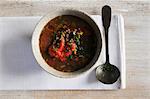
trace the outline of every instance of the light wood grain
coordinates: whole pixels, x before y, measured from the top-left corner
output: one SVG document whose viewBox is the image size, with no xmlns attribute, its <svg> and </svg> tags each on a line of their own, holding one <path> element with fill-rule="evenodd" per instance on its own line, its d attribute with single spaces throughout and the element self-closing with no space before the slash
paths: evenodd
<svg viewBox="0 0 150 99">
<path fill-rule="evenodd" d="M 127 76 L 127 87 L 125 90 L 111 91 L 0 91 L 0 99 L 150 99 L 150 76 L 149 78 L 150 72 L 150 1 L 148 0 L 142 0 L 138 1 L 132 0 L 110 0 L 112 1 L 106 0 L 61 0 L 42 0 L 44 1 L 38 0 L 14 0 L 10 1 L 1 0 L 0 3 L 0 16 L 40 16 L 45 14 L 50 11 L 53 11 L 61 9 L 72 8 L 83 10 L 91 14 L 100 14 L 101 12 L 100 10 L 103 5 L 107 4 L 111 5 L 114 13 L 120 13 L 124 16 L 125 22 L 125 32 L 126 52 L 126 56 Z"/>
</svg>

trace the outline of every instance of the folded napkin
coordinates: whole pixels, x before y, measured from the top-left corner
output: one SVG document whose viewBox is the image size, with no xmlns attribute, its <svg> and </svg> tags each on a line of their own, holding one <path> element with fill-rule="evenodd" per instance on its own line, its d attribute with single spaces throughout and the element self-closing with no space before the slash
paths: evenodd
<svg viewBox="0 0 150 99">
<path fill-rule="evenodd" d="M 124 34 L 124 24 L 123 17 L 120 15 L 114 15 L 112 18 L 111 24 L 109 32 L 109 44 L 110 62 L 115 65 L 120 69 L 121 73 L 121 75 L 118 81 L 113 84 L 109 85 L 107 85 L 103 84 L 96 79 L 95 74 L 95 68 L 99 65 L 105 62 L 105 51 L 103 29 L 101 20 L 101 16 L 97 15 L 92 15 L 92 17 L 98 25 L 101 31 L 103 43 L 102 51 L 98 60 L 92 68 L 86 73 L 80 76 L 73 78 L 66 79 L 62 78 L 55 77 L 48 73 L 43 70 L 37 63 L 32 53 L 31 44 L 31 37 L 35 26 L 40 19 L 42 17 L 0 17 L 0 90 L 65 90 L 69 89 L 76 90 L 86 90 L 90 89 L 93 90 L 118 89 L 125 88 L 125 55 Z"/>
</svg>

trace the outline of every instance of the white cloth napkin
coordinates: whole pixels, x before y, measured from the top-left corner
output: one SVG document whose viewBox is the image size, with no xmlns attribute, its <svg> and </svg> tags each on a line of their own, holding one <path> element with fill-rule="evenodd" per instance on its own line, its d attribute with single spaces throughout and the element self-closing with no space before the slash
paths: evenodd
<svg viewBox="0 0 150 99">
<path fill-rule="evenodd" d="M 99 65 L 105 62 L 105 53 L 104 38 L 101 39 L 103 39 L 103 48 L 100 56 L 98 60 L 94 66 L 92 67 L 90 71 L 80 76 L 73 78 L 66 79 L 62 78 L 58 78 L 51 75 L 44 71 L 36 62 L 32 53 L 31 44 L 31 39 L 32 33 L 36 24 L 39 20 L 42 17 L 0 17 L 0 90 L 65 90 L 69 89 L 76 90 L 87 90 L 89 89 L 94 90 L 98 90 L 105 89 L 103 90 L 112 89 L 118 89 L 125 88 L 125 61 L 124 28 L 124 24 L 123 17 L 119 15 L 114 15 L 112 18 L 109 35 L 109 43 L 110 51 L 109 49 L 110 57 L 110 62 L 115 65 L 120 69 L 121 73 L 120 79 L 115 83 L 110 85 L 107 85 L 103 84 L 96 79 L 95 74 L 95 68 Z M 98 15 L 92 15 L 93 18 L 98 25 L 101 31 L 103 37 L 103 30 L 102 26 L 101 17 Z"/>
</svg>

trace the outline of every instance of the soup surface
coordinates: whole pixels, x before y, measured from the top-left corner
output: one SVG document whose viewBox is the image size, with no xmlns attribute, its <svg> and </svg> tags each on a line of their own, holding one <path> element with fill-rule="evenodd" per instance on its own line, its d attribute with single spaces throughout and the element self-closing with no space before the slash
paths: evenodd
<svg viewBox="0 0 150 99">
<path fill-rule="evenodd" d="M 40 49 L 42 56 L 48 65 L 52 67 L 57 70 L 64 72 L 71 72 L 76 71 L 83 68 L 90 63 L 90 62 L 94 56 L 96 51 L 96 35 L 94 32 L 94 31 L 90 25 L 86 22 L 78 17 L 69 15 L 61 15 L 63 16 L 59 16 L 49 21 L 43 29 L 40 36 L 39 43 Z"/>
</svg>

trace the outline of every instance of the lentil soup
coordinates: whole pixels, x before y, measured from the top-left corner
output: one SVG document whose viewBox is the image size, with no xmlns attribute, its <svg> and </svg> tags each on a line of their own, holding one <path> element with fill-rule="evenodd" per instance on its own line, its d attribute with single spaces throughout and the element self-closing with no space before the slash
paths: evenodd
<svg viewBox="0 0 150 99">
<path fill-rule="evenodd" d="M 69 15 L 64 15 L 56 17 L 48 22 L 43 29 L 41 33 L 39 41 L 40 51 L 42 55 L 42 56 L 48 65 L 59 71 L 66 72 L 73 72 L 81 69 L 88 65 L 93 58 L 96 52 L 97 42 L 96 44 L 97 39 L 93 29 L 92 28 L 87 22 L 80 18 L 75 16 Z"/>
</svg>

